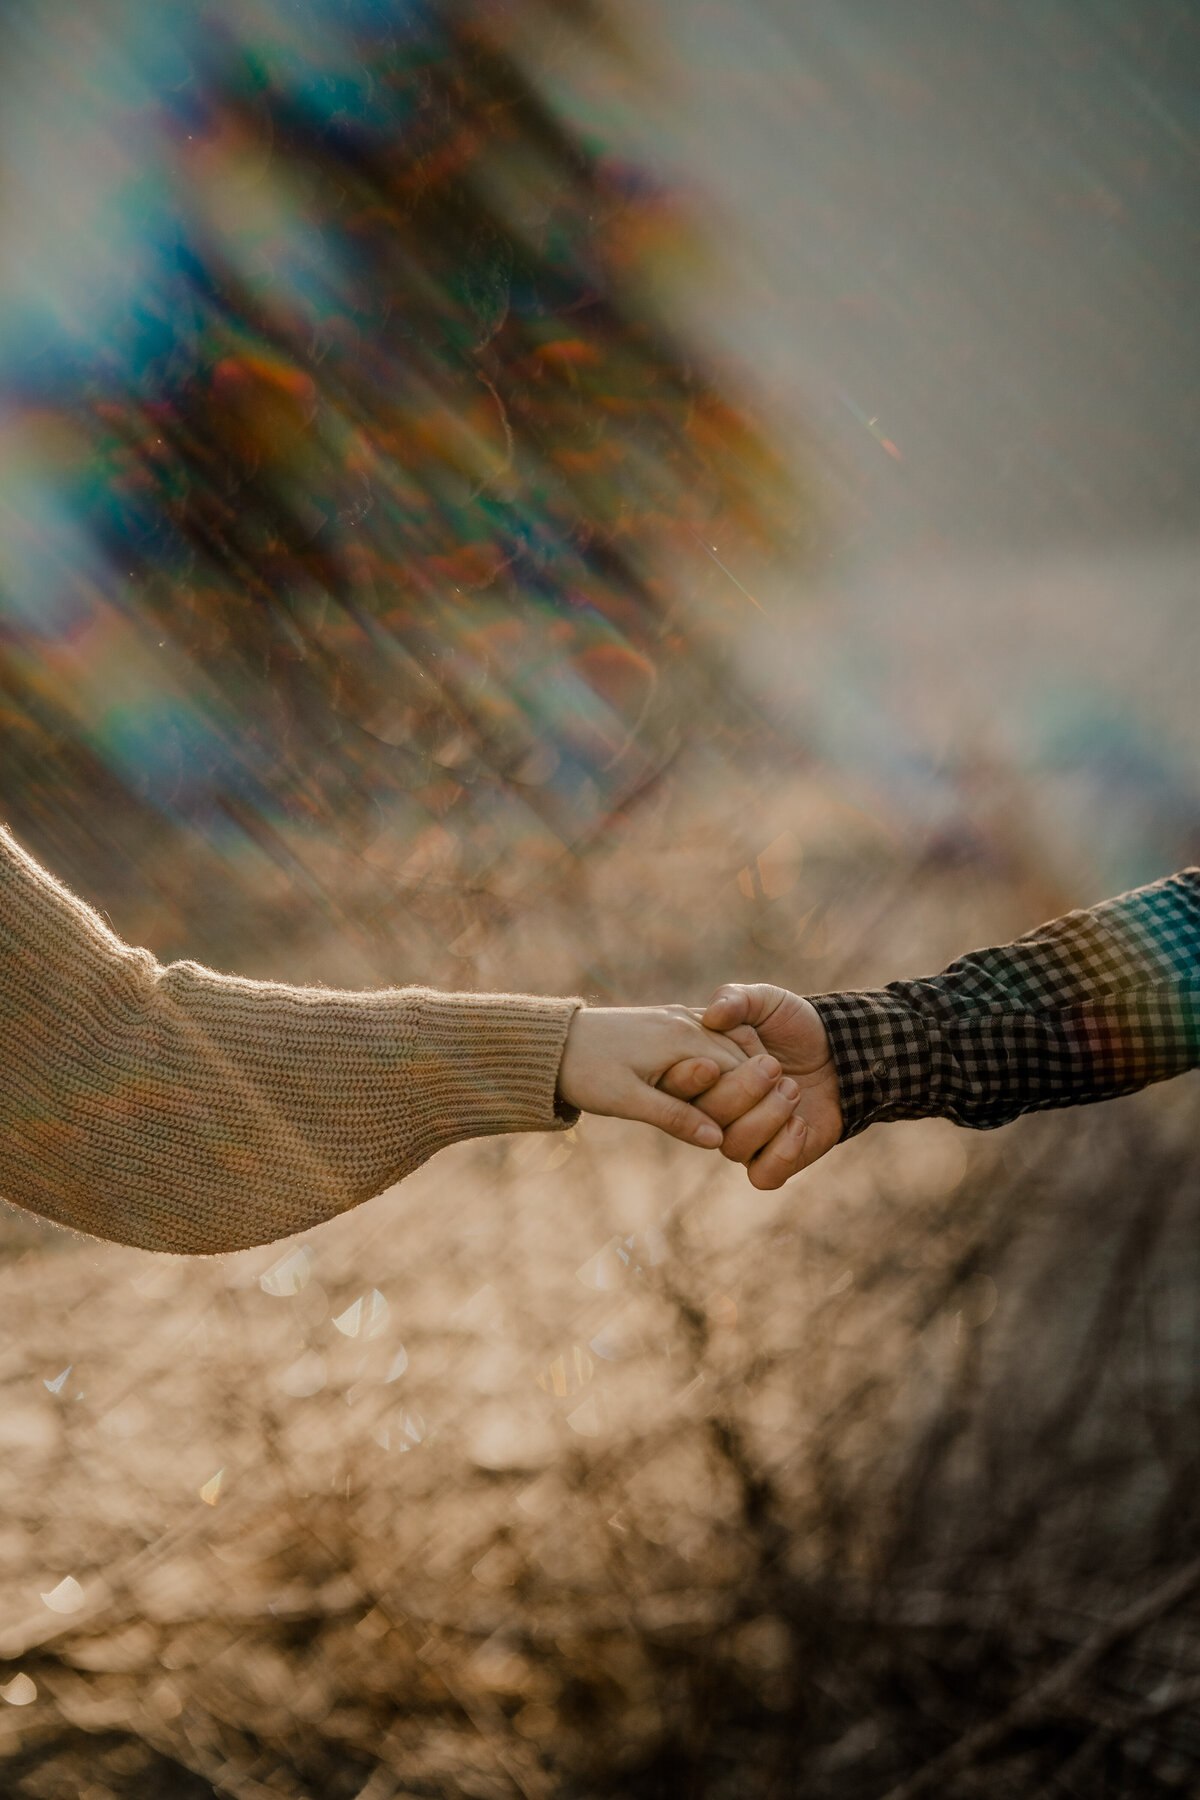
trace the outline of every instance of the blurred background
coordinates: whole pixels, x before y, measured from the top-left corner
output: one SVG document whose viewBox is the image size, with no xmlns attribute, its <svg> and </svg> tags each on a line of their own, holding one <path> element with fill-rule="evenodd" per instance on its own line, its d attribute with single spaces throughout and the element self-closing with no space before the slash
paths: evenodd
<svg viewBox="0 0 1200 1800">
<path fill-rule="evenodd" d="M 933 972 L 956 954 L 1200 858 L 1196 481 L 1200 10 L 1182 0 L 594 4 L 587 0 L 12 1 L 0 7 L 0 750 L 5 821 L 131 941 L 255 976 L 702 1001 L 721 979 L 770 979 L 810 992 Z M 1138 1097 L 970 1135 L 938 1122 L 879 1128 L 771 1197 L 719 1162 L 606 1120 L 557 1138 L 466 1144 L 312 1238 L 225 1260 L 181 1262 L 83 1242 L 7 1212 L 0 1263 L 0 1769 L 13 1796 L 448 1797 L 1158 1795 L 1200 1784 L 1200 1567 L 1195 1566 L 1200 1157 L 1193 1076 Z"/>
</svg>

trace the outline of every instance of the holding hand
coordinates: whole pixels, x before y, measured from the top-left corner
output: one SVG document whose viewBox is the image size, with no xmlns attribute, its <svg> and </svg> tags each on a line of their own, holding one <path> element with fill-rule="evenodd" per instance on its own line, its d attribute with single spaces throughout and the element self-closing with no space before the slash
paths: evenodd
<svg viewBox="0 0 1200 1800">
<path fill-rule="evenodd" d="M 665 1092 L 681 1100 L 696 1100 L 697 1107 L 724 1128 L 722 1154 L 745 1164 L 752 1186 L 773 1190 L 824 1155 L 841 1136 L 842 1116 L 837 1075 L 821 1016 L 807 999 L 775 986 L 729 984 L 717 990 L 704 1013 L 702 1025 L 726 1034 L 748 1052 L 747 1060 L 705 1087 L 701 1070 L 682 1063 L 668 1071 L 661 1084 Z"/>
<path fill-rule="evenodd" d="M 731 1039 L 703 1026 L 695 1013 L 681 1005 L 639 1008 L 581 1008 L 571 1021 L 560 1068 L 558 1086 L 559 1099 L 580 1110 L 644 1121 L 687 1143 L 706 1148 L 720 1147 L 723 1136 L 714 1115 L 685 1103 L 747 1062 L 747 1052 Z M 681 1086 L 667 1093 L 657 1085 L 669 1069 L 678 1073 Z"/>
</svg>

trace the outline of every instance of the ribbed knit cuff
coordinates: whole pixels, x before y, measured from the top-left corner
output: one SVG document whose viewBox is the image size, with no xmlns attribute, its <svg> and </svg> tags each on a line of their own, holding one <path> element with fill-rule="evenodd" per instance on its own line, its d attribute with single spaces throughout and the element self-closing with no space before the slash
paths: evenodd
<svg viewBox="0 0 1200 1800">
<path fill-rule="evenodd" d="M 505 994 L 458 994 L 410 989 L 408 997 L 418 1002 L 418 1023 L 409 1074 L 408 1110 L 424 1156 L 459 1139 L 502 1133 L 565 1129 L 576 1122 L 579 1112 L 558 1102 L 556 1088 L 567 1032 L 581 1000 Z"/>
<path fill-rule="evenodd" d="M 933 1090 L 934 1055 L 924 1020 L 894 994 L 883 989 L 810 996 L 825 1026 L 838 1078 L 843 1124 L 842 1141 L 854 1136 L 876 1121 L 921 1118 L 939 1110 Z"/>
</svg>

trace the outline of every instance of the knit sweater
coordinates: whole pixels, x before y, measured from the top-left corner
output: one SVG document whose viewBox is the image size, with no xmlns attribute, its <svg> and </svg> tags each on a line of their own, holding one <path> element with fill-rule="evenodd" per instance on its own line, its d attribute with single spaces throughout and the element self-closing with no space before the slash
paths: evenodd
<svg viewBox="0 0 1200 1800">
<path fill-rule="evenodd" d="M 496 1133 L 555 1129 L 574 1117 L 556 1106 L 556 1083 L 566 1032 L 579 1001 L 503 994 L 451 994 L 410 987 L 353 993 L 228 977 L 186 960 L 163 966 L 148 952 L 125 945 L 86 904 L 55 881 L 0 828 L 0 1192 L 11 1202 L 82 1232 L 151 1250 L 182 1253 L 227 1253 L 309 1229 L 375 1195 L 455 1140 Z"/>
</svg>

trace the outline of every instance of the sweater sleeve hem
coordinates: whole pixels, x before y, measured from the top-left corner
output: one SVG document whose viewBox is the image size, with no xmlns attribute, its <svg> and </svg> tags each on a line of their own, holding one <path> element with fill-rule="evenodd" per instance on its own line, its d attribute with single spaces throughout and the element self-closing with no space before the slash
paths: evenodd
<svg viewBox="0 0 1200 1800">
<path fill-rule="evenodd" d="M 417 995 L 418 1019 L 408 1075 L 408 1104 L 420 1160 L 460 1139 L 503 1133 L 563 1130 L 577 1122 L 579 1112 L 558 1100 L 557 1083 L 567 1032 L 581 999 L 505 994 L 456 994 L 422 989 Z"/>
</svg>

